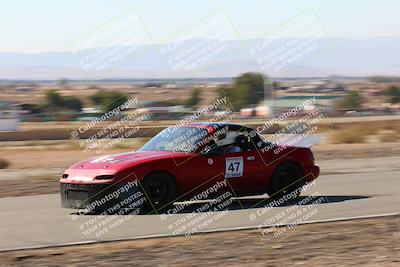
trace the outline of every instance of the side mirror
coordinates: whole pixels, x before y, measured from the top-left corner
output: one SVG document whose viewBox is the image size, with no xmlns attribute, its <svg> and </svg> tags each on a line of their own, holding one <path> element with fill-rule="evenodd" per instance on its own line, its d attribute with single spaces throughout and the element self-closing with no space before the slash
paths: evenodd
<svg viewBox="0 0 400 267">
<path fill-rule="evenodd" d="M 202 155 L 207 156 L 216 156 L 221 155 L 223 154 L 223 150 L 219 147 L 218 146 L 214 146 L 212 147 L 208 147 L 204 148 L 201 152 Z"/>
</svg>

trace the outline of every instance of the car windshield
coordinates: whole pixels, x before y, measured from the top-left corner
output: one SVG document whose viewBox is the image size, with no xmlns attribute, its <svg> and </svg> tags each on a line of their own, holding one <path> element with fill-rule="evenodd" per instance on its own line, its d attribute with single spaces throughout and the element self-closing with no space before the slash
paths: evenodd
<svg viewBox="0 0 400 267">
<path fill-rule="evenodd" d="M 190 153 L 196 151 L 201 141 L 208 133 L 206 129 L 194 127 L 181 127 L 177 128 L 173 127 L 169 127 L 158 134 L 142 147 L 139 151 L 162 151 L 181 152 L 185 152 Z"/>
</svg>

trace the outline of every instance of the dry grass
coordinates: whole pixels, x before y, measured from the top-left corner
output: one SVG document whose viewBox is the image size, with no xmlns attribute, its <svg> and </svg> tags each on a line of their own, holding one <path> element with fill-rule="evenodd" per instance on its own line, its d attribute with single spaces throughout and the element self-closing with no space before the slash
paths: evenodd
<svg viewBox="0 0 400 267">
<path fill-rule="evenodd" d="M 9 197 L 15 197 L 37 195 L 48 194 L 59 193 L 59 181 L 61 174 L 59 175 L 47 175 L 31 176 L 24 180 L 19 179 L 11 180 L 4 180 L 0 181 L 0 186 L 3 188 L 7 188 L 7 190 L 0 191 L 0 198 Z"/>
<path fill-rule="evenodd" d="M 394 134 L 385 134 L 380 136 L 380 141 L 383 142 L 398 142 L 396 141 L 400 140 L 400 134 L 396 133 L 392 133 Z"/>
<path fill-rule="evenodd" d="M 399 124 L 395 122 L 393 123 L 387 123 L 384 125 L 384 129 L 387 130 L 391 130 L 397 132 L 399 135 L 400 133 L 400 124 Z"/>
<path fill-rule="evenodd" d="M 364 135 L 372 135 L 376 134 L 379 130 L 379 129 L 380 128 L 373 124 L 369 124 L 365 123 L 357 126 L 359 130 L 363 132 Z"/>
<path fill-rule="evenodd" d="M 357 125 L 353 126 L 350 126 L 350 127 L 339 130 L 337 130 L 331 133 L 330 138 L 331 142 L 336 144 L 345 143 L 363 143 L 366 141 L 366 137 L 374 133 L 374 131 L 372 127 L 365 127 L 364 125 L 360 126 L 361 125 Z"/>
<path fill-rule="evenodd" d="M 357 124 L 333 130 L 329 136 L 332 143 L 336 144 L 363 143 L 367 142 L 367 136 L 376 136 L 380 142 L 397 142 L 400 138 L 400 125 L 395 123 L 373 123 L 369 124 L 364 123 L 360 124 Z"/>
<path fill-rule="evenodd" d="M 150 140 L 151 138 L 140 137 L 142 138 L 126 139 L 119 142 L 118 142 L 112 146 L 112 149 L 133 149 L 135 150 L 140 148 Z"/>
</svg>

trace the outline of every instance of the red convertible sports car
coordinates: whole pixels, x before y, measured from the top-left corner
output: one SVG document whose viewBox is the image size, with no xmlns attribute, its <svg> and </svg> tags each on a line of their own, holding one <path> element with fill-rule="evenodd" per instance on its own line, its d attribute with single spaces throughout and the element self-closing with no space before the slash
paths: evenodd
<svg viewBox="0 0 400 267">
<path fill-rule="evenodd" d="M 229 191 L 235 196 L 262 194 L 268 193 L 269 196 L 282 196 L 287 193 L 296 198 L 300 193 L 302 186 L 317 178 L 319 174 L 319 167 L 315 166 L 313 154 L 309 148 L 284 146 L 268 142 L 253 129 L 241 124 L 215 123 L 195 123 L 177 127 L 167 127 L 136 152 L 103 156 L 78 162 L 65 171 L 60 181 L 60 192 L 63 207 L 80 209 L 99 210 L 115 209 L 140 205 L 151 207 L 156 210 L 160 210 L 178 200 L 189 199 L 197 194 L 205 198 L 213 198 L 217 194 Z"/>
</svg>

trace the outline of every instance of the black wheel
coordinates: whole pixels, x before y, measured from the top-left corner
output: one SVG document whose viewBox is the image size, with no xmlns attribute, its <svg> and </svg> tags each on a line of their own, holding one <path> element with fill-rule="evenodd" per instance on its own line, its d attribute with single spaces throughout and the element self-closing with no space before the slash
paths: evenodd
<svg viewBox="0 0 400 267">
<path fill-rule="evenodd" d="M 285 195 L 290 195 L 291 200 L 297 198 L 301 192 L 301 188 L 305 183 L 302 170 L 294 163 L 285 163 L 277 167 L 272 177 L 271 182 L 267 190 L 268 196 L 275 198 L 279 198 Z"/>
<path fill-rule="evenodd" d="M 144 194 L 147 200 L 145 205 L 145 209 L 151 211 L 155 209 L 159 212 L 161 208 L 165 209 L 172 205 L 177 193 L 176 184 L 174 178 L 170 175 L 166 173 L 162 172 L 157 172 L 151 174 L 145 178 L 143 182 Z"/>
</svg>

